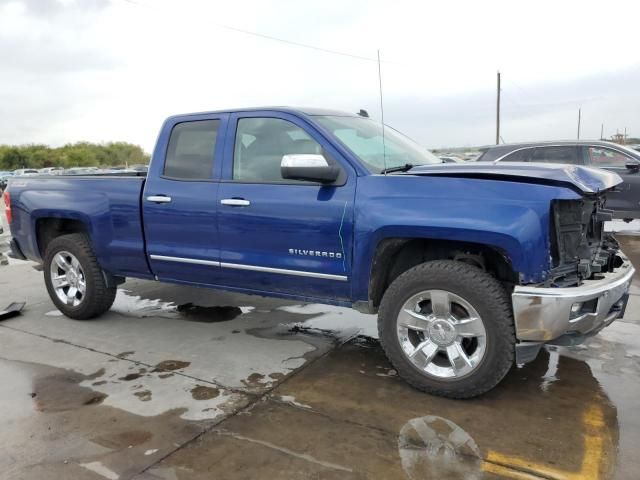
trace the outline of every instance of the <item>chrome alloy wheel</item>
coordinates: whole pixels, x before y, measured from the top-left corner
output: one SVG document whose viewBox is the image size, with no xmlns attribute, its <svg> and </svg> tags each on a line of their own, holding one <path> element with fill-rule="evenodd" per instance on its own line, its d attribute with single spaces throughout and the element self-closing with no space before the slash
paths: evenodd
<svg viewBox="0 0 640 480">
<path fill-rule="evenodd" d="M 399 342 L 407 358 L 418 368 L 430 376 L 440 379 L 453 379 L 465 376 L 476 369 L 484 357 L 486 349 L 486 331 L 481 317 L 468 301 L 457 295 L 444 290 L 426 290 L 412 296 L 404 303 L 397 317 L 397 333 Z"/>
<path fill-rule="evenodd" d="M 84 273 L 78 259 L 71 253 L 64 251 L 59 251 L 54 257 L 50 267 L 50 277 L 51 283 L 59 300 L 64 303 L 70 306 L 77 306 L 83 301 L 86 291 L 86 281 Z"/>
</svg>

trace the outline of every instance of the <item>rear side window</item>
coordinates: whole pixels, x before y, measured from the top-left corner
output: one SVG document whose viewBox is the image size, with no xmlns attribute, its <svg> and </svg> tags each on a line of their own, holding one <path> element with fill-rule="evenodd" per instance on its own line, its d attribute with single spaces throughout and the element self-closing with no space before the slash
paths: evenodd
<svg viewBox="0 0 640 480">
<path fill-rule="evenodd" d="M 220 120 L 204 120 L 179 123 L 173 127 L 170 138 L 165 163 L 163 175 L 170 178 L 185 180 L 212 180 L 214 152 Z"/>
<path fill-rule="evenodd" d="M 593 147 L 589 147 L 589 152 L 591 164 L 596 167 L 625 167 L 627 163 L 637 163 L 637 161 L 617 151 L 606 148 Z"/>
<path fill-rule="evenodd" d="M 532 162 L 553 163 L 574 164 L 578 163 L 577 156 L 577 147 L 573 146 L 554 146 L 552 147 L 539 147 L 534 150 L 531 160 Z"/>
<path fill-rule="evenodd" d="M 514 152 L 504 157 L 501 161 L 508 162 L 524 162 L 528 161 L 531 153 L 531 149 L 522 149 Z"/>
</svg>

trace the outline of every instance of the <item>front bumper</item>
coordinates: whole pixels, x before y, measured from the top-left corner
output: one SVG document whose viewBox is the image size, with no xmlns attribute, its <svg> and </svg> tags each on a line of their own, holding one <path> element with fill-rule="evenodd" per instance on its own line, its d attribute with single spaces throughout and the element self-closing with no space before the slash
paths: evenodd
<svg viewBox="0 0 640 480">
<path fill-rule="evenodd" d="M 515 326 L 520 349 L 519 361 L 530 355 L 522 354 L 528 347 L 537 354 L 535 346 L 543 343 L 568 344 L 580 343 L 586 336 L 595 333 L 623 315 L 626 307 L 627 294 L 635 269 L 627 257 L 620 252 L 618 254 L 624 263 L 613 272 L 601 274 L 603 278 L 596 280 L 586 280 L 579 287 L 557 288 L 515 286 L 512 296 Z M 582 310 L 572 315 L 572 307 L 576 304 L 583 304 Z"/>
</svg>

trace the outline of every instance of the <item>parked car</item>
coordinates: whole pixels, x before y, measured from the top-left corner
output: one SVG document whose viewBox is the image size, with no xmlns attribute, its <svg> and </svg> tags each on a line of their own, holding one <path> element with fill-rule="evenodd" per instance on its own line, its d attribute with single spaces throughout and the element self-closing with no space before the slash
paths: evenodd
<svg viewBox="0 0 640 480">
<path fill-rule="evenodd" d="M 606 208 L 614 210 L 614 217 L 626 219 L 640 218 L 640 152 L 615 143 L 601 141 L 577 141 L 540 142 L 499 145 L 486 149 L 477 161 L 510 162 L 528 162 L 561 163 L 580 165 L 602 168 L 616 173 L 622 177 L 624 183 L 616 192 L 612 192 L 608 197 Z"/>
<path fill-rule="evenodd" d="M 129 171 L 130 170 L 137 172 L 146 173 L 148 172 L 148 165 L 138 164 L 134 164 L 129 167 Z"/>
<path fill-rule="evenodd" d="M 64 168 L 60 167 L 47 167 L 45 168 L 39 169 L 38 172 L 39 174 L 52 175 L 59 175 L 64 173 Z"/>
<path fill-rule="evenodd" d="M 16 176 L 27 176 L 36 175 L 38 174 L 38 170 L 34 169 L 18 169 L 13 171 L 13 175 Z"/>
<path fill-rule="evenodd" d="M 442 163 L 464 163 L 464 160 L 460 158 L 452 156 L 441 156 L 439 157 L 442 161 Z"/>
<path fill-rule="evenodd" d="M 5 189 L 8 182 L 9 177 L 13 176 L 13 172 L 7 171 L 0 171 L 0 190 L 4 190 Z"/>
<path fill-rule="evenodd" d="M 54 182 L 36 177 L 10 181 L 5 197 L 12 236 L 12 256 L 43 263 L 45 285 L 55 306 L 68 317 L 83 321 L 101 315 L 113 305 L 117 285 L 132 277 L 351 307 L 377 315 L 381 345 L 397 371 L 411 385 L 434 394 L 458 398 L 473 397 L 493 388 L 513 365 L 532 361 L 544 343 L 564 345 L 578 343 L 624 315 L 633 268 L 613 237 L 603 232 L 603 222 L 611 216 L 601 207 L 606 197 L 622 180 L 614 173 L 581 166 L 512 164 L 502 167 L 485 163 L 447 164 L 391 128 L 385 130 L 371 119 L 335 111 L 278 108 L 228 111 L 172 116 L 163 123 L 147 176 L 61 177 Z"/>
</svg>

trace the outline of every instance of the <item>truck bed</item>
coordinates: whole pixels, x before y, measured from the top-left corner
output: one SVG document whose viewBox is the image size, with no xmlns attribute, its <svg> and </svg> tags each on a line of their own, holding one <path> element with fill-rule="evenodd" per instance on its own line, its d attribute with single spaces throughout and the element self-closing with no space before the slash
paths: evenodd
<svg viewBox="0 0 640 480">
<path fill-rule="evenodd" d="M 72 219 L 84 225 L 102 267 L 116 275 L 126 276 L 131 273 L 146 272 L 150 274 L 145 253 L 141 209 L 141 197 L 145 181 L 144 174 L 125 173 L 121 174 L 102 174 L 75 176 L 36 176 L 13 178 L 9 184 L 13 215 L 12 233 L 23 254 L 31 260 L 41 261 L 43 254 L 41 244 L 46 240 L 32 233 L 40 231 L 43 222 L 55 222 L 56 218 Z M 61 224 L 55 228 L 66 228 Z"/>
</svg>

